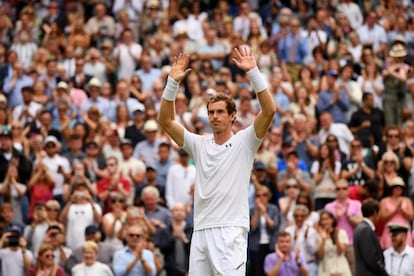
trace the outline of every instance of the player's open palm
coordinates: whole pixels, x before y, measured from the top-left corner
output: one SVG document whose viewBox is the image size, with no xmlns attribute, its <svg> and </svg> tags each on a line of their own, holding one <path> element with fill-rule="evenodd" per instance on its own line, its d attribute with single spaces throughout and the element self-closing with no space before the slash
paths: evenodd
<svg viewBox="0 0 414 276">
<path fill-rule="evenodd" d="M 188 68 L 189 60 L 189 55 L 184 54 L 180 53 L 178 56 L 174 57 L 169 75 L 171 78 L 178 82 L 182 81 L 190 72 L 191 70 L 192 69 Z"/>
<path fill-rule="evenodd" d="M 233 53 L 233 57 L 232 59 L 235 64 L 241 69 L 246 72 L 256 67 L 257 66 L 256 61 L 250 49 L 248 49 L 242 46 L 238 48 L 234 48 Z"/>
</svg>

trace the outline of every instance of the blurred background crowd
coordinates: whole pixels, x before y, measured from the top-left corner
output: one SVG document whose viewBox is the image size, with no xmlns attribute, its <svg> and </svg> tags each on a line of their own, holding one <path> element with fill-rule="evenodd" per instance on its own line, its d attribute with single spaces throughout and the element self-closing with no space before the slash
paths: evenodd
<svg viewBox="0 0 414 276">
<path fill-rule="evenodd" d="M 191 132 L 211 136 L 206 107 L 208 97 L 220 92 L 232 95 L 237 103 L 237 119 L 234 123 L 234 132 L 251 125 L 259 107 L 247 76 L 232 63 L 231 48 L 248 47 L 254 55 L 278 106 L 274 121 L 259 150 L 252 170 L 250 187 L 251 229 L 249 236 L 249 275 L 264 275 L 272 266 L 266 256 L 275 252 L 275 244 L 289 236 L 289 243 L 284 250 L 300 257 L 310 275 L 353 275 L 352 235 L 357 224 L 362 220 L 361 203 L 370 197 L 380 202 L 379 222 L 376 229 L 383 250 L 412 245 L 413 194 L 414 190 L 414 73 L 412 66 L 414 39 L 414 4 L 407 0 L 323 0 L 265 1 L 117 0 L 87 1 L 57 0 L 2 0 L 0 4 L 0 229 L 2 233 L 0 254 L 2 275 L 84 275 L 89 272 L 99 275 L 186 275 L 192 228 L 193 196 L 196 170 L 190 156 L 161 131 L 156 120 L 164 86 L 173 57 L 182 52 L 190 55 L 191 73 L 181 85 L 176 101 L 176 118 Z M 390 265 L 385 258 L 389 274 L 406 269 L 406 265 Z M 291 274 L 287 266 L 284 275 L 300 275 L 296 261 Z M 404 260 L 414 265 L 414 252 Z"/>
</svg>

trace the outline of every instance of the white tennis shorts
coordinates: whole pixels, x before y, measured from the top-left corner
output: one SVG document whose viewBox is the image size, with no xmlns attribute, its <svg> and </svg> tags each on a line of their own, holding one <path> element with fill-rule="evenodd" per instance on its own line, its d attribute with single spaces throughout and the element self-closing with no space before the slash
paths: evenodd
<svg viewBox="0 0 414 276">
<path fill-rule="evenodd" d="M 191 242 L 189 272 L 189 276 L 209 276 L 213 275 L 218 276 L 245 276 L 246 271 L 247 249 L 247 229 L 240 227 L 218 227 L 194 231 Z"/>
</svg>

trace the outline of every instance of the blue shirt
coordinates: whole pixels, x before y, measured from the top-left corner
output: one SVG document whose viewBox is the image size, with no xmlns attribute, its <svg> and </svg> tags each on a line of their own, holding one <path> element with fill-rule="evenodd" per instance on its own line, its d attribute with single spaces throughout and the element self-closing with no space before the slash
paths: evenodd
<svg viewBox="0 0 414 276">
<path fill-rule="evenodd" d="M 296 34 L 300 36 L 301 37 L 297 38 L 296 38 L 297 37 L 290 34 L 285 37 L 281 39 L 280 38 L 278 52 L 279 58 L 287 63 L 290 63 L 290 55 L 291 49 L 294 45 L 295 49 L 295 58 L 294 63 L 299 64 L 304 64 L 304 60 L 308 54 L 308 46 L 307 39 L 299 34 Z M 297 42 L 292 41 L 295 39 L 297 39 Z"/>
<path fill-rule="evenodd" d="M 108 118 L 108 111 L 110 110 L 110 106 L 109 101 L 103 98 L 99 97 L 96 100 L 96 101 L 91 98 L 89 98 L 84 102 L 83 103 L 82 102 L 81 109 L 83 113 L 87 113 L 90 107 L 94 106 L 97 107 L 100 112 L 104 117 Z"/>
<path fill-rule="evenodd" d="M 331 102 L 334 96 L 334 92 L 326 91 L 320 91 L 318 99 L 317 108 L 319 114 L 327 110 L 332 116 L 334 123 L 346 123 L 346 112 L 349 108 L 349 100 L 347 95 L 345 91 L 341 89 L 339 98 L 333 105 Z"/>
<path fill-rule="evenodd" d="M 24 87 L 33 85 L 33 79 L 29 77 L 26 75 L 24 75 L 20 78 L 16 80 L 14 87 L 10 87 L 10 83 L 13 77 L 12 74 L 8 74 L 10 75 L 5 79 L 3 86 L 3 91 L 6 95 L 8 99 L 8 107 L 14 108 L 19 105 L 23 105 L 22 88 Z"/>
<path fill-rule="evenodd" d="M 279 107 L 286 111 L 287 110 L 289 109 L 290 105 L 290 101 L 288 97 L 282 92 L 278 90 L 274 96 L 274 100 L 278 107 Z M 280 122 L 281 118 L 280 114 L 277 112 L 274 117 L 273 124 L 273 126 L 278 127 L 280 126 Z"/>
<path fill-rule="evenodd" d="M 138 261 L 129 273 L 126 272 L 127 265 L 133 262 L 136 256 L 129 248 L 124 248 L 115 252 L 113 259 L 113 266 L 114 272 L 116 276 L 128 276 L 126 275 L 135 276 L 148 276 L 146 275 L 155 276 L 156 274 L 156 269 L 154 260 L 152 252 L 148 250 L 144 249 L 142 252 L 142 259 L 151 266 L 151 274 L 146 274 L 141 261 Z"/>
</svg>

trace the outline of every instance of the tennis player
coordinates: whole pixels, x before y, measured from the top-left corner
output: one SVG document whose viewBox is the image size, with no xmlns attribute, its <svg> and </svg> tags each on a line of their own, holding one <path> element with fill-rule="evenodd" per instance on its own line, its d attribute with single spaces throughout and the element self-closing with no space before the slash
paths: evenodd
<svg viewBox="0 0 414 276">
<path fill-rule="evenodd" d="M 247 247 L 247 235 L 249 228 L 248 190 L 250 175 L 255 154 L 273 119 L 276 109 L 273 98 L 251 52 L 243 47 L 233 50 L 233 62 L 242 70 L 246 72 L 257 95 L 261 110 L 255 119 L 254 124 L 236 133 L 232 132 L 232 125 L 236 118 L 236 106 L 232 98 L 226 94 L 220 93 L 210 97 L 207 104 L 208 116 L 213 133 L 213 138 L 209 138 L 189 132 L 175 120 L 175 99 L 180 82 L 190 73 L 188 55 L 180 54 L 174 58 L 170 73 L 164 90 L 159 113 L 159 123 L 175 142 L 191 155 L 194 160 L 197 169 L 196 174 L 194 208 L 194 231 L 191 242 L 189 276 L 222 275 L 230 276 L 237 275 L 244 276 L 246 271 Z"/>
</svg>

